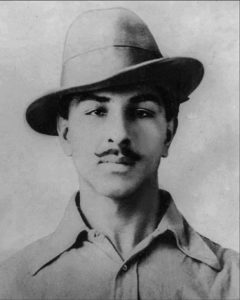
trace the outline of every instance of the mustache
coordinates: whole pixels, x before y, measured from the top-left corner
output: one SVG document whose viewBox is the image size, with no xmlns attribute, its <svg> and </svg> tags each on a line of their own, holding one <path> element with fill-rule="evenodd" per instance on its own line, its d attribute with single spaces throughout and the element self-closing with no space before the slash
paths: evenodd
<svg viewBox="0 0 240 300">
<path fill-rule="evenodd" d="M 96 152 L 95 155 L 100 158 L 101 158 L 108 155 L 118 155 L 120 154 L 134 161 L 139 161 L 141 159 L 141 155 L 131 149 L 127 147 L 125 147 L 121 149 L 113 148 L 109 148 L 111 149 L 104 150 L 101 152 Z"/>
</svg>

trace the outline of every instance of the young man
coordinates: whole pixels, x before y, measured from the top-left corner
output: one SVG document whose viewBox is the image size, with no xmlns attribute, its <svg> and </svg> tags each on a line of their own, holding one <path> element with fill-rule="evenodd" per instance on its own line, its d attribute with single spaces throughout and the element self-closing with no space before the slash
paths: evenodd
<svg viewBox="0 0 240 300">
<path fill-rule="evenodd" d="M 178 107 L 200 83 L 203 75 L 203 65 L 194 58 L 163 58 L 149 29 L 140 18 L 126 9 L 114 9 L 89 11 L 78 17 L 69 29 L 65 44 L 61 88 L 54 92 L 38 99 L 28 107 L 26 117 L 29 124 L 37 132 L 59 136 L 65 154 L 72 158 L 79 178 L 79 190 L 72 198 L 61 223 L 55 232 L 29 246 L 3 264 L 0 270 L 0 299 L 219 299 L 237 299 L 237 269 L 238 257 L 232 250 L 225 249 L 195 232 L 178 211 L 169 193 L 158 188 L 158 168 L 162 157 L 166 157 L 172 140 L 177 129 Z"/>
</svg>

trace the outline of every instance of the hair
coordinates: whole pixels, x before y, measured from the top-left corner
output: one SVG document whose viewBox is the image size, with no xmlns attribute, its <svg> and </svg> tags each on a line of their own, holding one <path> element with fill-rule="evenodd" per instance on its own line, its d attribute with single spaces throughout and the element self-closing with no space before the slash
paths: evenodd
<svg viewBox="0 0 240 300">
<path fill-rule="evenodd" d="M 83 100 L 83 95 L 87 94 L 85 93 L 78 93 L 74 92 L 76 93 L 71 93 L 66 95 L 62 95 L 59 97 L 58 106 L 58 117 L 61 117 L 67 120 L 69 116 L 69 113 L 70 107 L 73 102 L 77 102 L 77 103 L 81 101 L 82 98 Z"/>
<path fill-rule="evenodd" d="M 155 85 L 155 86 L 159 92 L 160 96 L 161 94 L 161 99 L 163 103 L 165 110 L 166 118 L 167 122 L 171 122 L 169 121 L 173 120 L 174 124 L 173 134 L 175 134 L 178 126 L 178 121 L 179 105 L 180 105 L 176 95 L 172 92 L 166 89 L 167 88 L 160 87 L 157 85 Z"/>
<path fill-rule="evenodd" d="M 162 102 L 165 109 L 166 118 L 167 122 L 171 121 L 172 119 L 174 122 L 174 133 L 175 133 L 178 123 L 178 118 L 177 120 L 179 109 L 179 102 L 177 101 L 177 97 L 171 92 L 165 88 L 154 85 L 154 87 L 158 90 L 161 97 Z M 90 92 L 78 92 L 80 93 L 73 92 L 75 93 L 70 93 L 66 95 L 62 95 L 59 99 L 58 108 L 58 117 L 60 116 L 65 119 L 68 119 L 70 106 L 74 102 L 79 103 L 82 99 L 86 98 L 86 95 Z"/>
</svg>

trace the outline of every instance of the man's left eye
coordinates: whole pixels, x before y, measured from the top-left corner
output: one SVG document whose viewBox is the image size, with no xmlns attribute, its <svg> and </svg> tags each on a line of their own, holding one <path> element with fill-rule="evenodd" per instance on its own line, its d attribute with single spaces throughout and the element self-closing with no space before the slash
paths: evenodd
<svg viewBox="0 0 240 300">
<path fill-rule="evenodd" d="M 136 109 L 136 110 L 135 114 L 137 118 L 153 118 L 154 116 L 154 112 L 149 110 L 143 109 Z"/>
</svg>

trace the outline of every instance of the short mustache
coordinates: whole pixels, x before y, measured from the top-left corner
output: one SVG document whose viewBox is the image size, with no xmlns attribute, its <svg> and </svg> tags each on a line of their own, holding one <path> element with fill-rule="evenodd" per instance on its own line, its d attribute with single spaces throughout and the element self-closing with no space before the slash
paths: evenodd
<svg viewBox="0 0 240 300">
<path fill-rule="evenodd" d="M 135 161 L 139 161 L 141 159 L 141 155 L 137 153 L 136 152 L 129 148 L 125 148 L 119 149 L 112 148 L 98 153 L 95 153 L 96 156 L 100 158 L 109 155 L 117 155 L 121 154 L 126 157 L 130 159 Z"/>
</svg>

